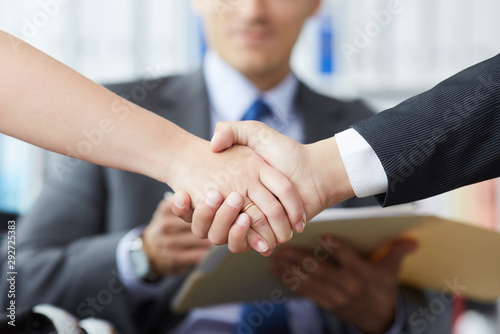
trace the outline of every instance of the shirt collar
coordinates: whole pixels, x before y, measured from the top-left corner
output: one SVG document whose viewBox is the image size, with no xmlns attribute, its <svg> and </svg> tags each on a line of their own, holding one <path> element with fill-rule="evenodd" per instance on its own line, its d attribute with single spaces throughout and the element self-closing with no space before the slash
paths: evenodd
<svg viewBox="0 0 500 334">
<path fill-rule="evenodd" d="M 235 121 L 241 120 L 252 104 L 259 98 L 269 105 L 274 115 L 280 123 L 286 125 L 289 119 L 293 118 L 295 115 L 294 105 L 296 92 L 298 87 L 298 82 L 294 74 L 290 72 L 284 80 L 274 87 L 266 92 L 262 92 L 249 80 L 242 74 L 222 60 L 214 51 L 208 51 L 204 61 L 204 74 L 209 98 L 212 110 L 219 115 L 222 120 Z"/>
</svg>

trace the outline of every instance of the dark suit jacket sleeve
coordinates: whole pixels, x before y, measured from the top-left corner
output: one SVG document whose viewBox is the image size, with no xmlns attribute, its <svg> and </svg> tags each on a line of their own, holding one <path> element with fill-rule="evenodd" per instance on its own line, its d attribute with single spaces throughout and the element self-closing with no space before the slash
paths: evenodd
<svg viewBox="0 0 500 334">
<path fill-rule="evenodd" d="M 429 197 L 466 185 L 500 176 L 500 55 L 471 67 L 442 82 L 430 90 L 406 101 L 393 108 L 351 126 L 366 139 L 381 161 L 388 178 L 388 192 L 378 197 L 380 203 L 384 206 L 404 203 Z"/>
<path fill-rule="evenodd" d="M 126 324 L 132 317 L 127 306 L 128 296 L 117 276 L 115 256 L 116 245 L 125 232 L 103 234 L 105 215 L 104 203 L 106 191 L 102 177 L 102 168 L 88 163 L 73 161 L 68 164 L 68 158 L 62 157 L 47 162 L 46 167 L 47 173 L 41 195 L 30 213 L 19 221 L 17 233 L 18 241 L 17 265 L 18 272 L 16 302 L 19 307 L 28 307 L 35 304 L 48 303 L 62 307 L 80 318 L 93 317 L 112 319 L 120 318 Z"/>
</svg>

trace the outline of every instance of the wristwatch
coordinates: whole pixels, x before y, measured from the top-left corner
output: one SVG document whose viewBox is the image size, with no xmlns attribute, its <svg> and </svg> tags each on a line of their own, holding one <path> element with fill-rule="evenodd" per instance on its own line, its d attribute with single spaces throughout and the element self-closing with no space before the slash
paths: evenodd
<svg viewBox="0 0 500 334">
<path fill-rule="evenodd" d="M 143 245 L 142 236 L 139 236 L 134 239 L 130 243 L 128 251 L 133 269 L 136 275 L 144 281 L 149 282 L 154 282 L 158 280 L 158 276 L 152 271 L 148 257 L 144 250 Z"/>
</svg>

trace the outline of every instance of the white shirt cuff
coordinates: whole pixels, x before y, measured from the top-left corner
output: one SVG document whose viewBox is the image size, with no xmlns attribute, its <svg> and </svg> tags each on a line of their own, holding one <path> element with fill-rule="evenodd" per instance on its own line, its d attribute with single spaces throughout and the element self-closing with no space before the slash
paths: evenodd
<svg viewBox="0 0 500 334">
<path fill-rule="evenodd" d="M 351 128 L 335 135 L 336 140 L 340 153 L 342 159 L 352 187 L 356 196 L 360 198 L 385 193 L 388 187 L 388 182 L 386 173 L 377 155 L 365 139 L 354 129 Z"/>
<path fill-rule="evenodd" d="M 142 281 L 142 279 L 137 276 L 133 268 L 131 259 L 128 251 L 131 241 L 143 233 L 145 226 L 140 226 L 131 230 L 123 236 L 118 245 L 116 251 L 117 268 L 119 276 L 126 289 L 134 294 L 140 300 L 146 300 L 151 299 L 157 296 L 161 293 L 163 287 L 161 281 L 153 283 L 149 283 Z"/>
</svg>

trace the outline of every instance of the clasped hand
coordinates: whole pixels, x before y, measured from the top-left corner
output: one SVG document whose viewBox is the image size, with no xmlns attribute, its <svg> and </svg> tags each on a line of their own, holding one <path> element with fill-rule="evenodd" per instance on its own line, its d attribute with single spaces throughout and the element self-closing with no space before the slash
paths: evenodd
<svg viewBox="0 0 500 334">
<path fill-rule="evenodd" d="M 172 211 L 184 220 L 192 223 L 192 232 L 200 238 L 207 238 L 213 243 L 218 245 L 227 243 L 231 252 L 240 253 L 252 248 L 265 255 L 271 254 L 276 245 L 287 242 L 293 235 L 292 230 L 302 233 L 306 222 L 323 210 L 354 195 L 342 162 L 339 157 L 338 149 L 334 137 L 309 145 L 302 145 L 259 122 L 222 122 L 217 125 L 210 147 L 211 151 L 207 159 L 193 158 L 199 161 L 221 161 L 218 171 L 212 178 L 212 184 L 207 191 L 197 191 L 194 198 L 190 197 L 194 191 L 182 191 L 177 190 L 172 203 Z M 191 170 L 183 176 L 191 179 L 193 184 L 207 184 L 207 180 L 201 180 L 203 174 L 196 170 Z M 242 208 L 251 202 L 256 203 L 243 212 Z M 191 210 L 191 203 L 197 209 Z M 217 185 L 213 181 L 222 181 Z"/>
</svg>

